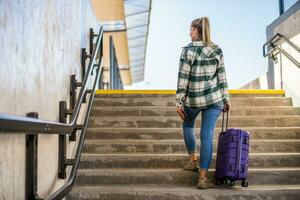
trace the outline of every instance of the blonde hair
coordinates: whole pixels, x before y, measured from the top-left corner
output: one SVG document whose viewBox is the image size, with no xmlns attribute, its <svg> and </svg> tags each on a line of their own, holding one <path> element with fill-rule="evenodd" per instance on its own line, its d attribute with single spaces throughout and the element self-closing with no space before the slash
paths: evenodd
<svg viewBox="0 0 300 200">
<path fill-rule="evenodd" d="M 205 46 L 209 46 L 216 45 L 212 42 L 210 34 L 210 23 L 208 17 L 201 17 L 203 18 L 198 18 L 192 21 L 191 26 L 192 27 L 196 28 L 200 39 L 202 40 Z"/>
</svg>

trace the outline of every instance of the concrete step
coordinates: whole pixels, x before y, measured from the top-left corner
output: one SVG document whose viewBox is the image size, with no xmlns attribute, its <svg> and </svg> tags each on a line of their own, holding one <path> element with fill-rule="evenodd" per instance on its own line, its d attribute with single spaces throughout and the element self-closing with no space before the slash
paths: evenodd
<svg viewBox="0 0 300 200">
<path fill-rule="evenodd" d="M 187 151 L 183 139 L 179 140 L 86 140 L 84 146 L 83 152 L 86 153 L 106 154 L 107 153 L 186 153 Z M 250 140 L 250 153 L 271 153 L 275 152 L 280 153 L 295 153 L 300 152 L 300 140 Z M 216 151 L 217 145 L 216 139 L 213 143 L 214 147 L 214 152 Z M 200 149 L 199 141 L 197 141 L 197 149 Z"/>
<path fill-rule="evenodd" d="M 183 132 L 182 128 L 105 128 L 101 127 L 99 128 L 88 128 L 88 133 L 87 131 L 86 139 L 152 139 L 156 140 L 167 139 L 183 139 Z M 251 135 L 251 139 L 274 139 L 272 140 L 279 139 L 277 140 L 284 139 L 300 139 L 300 127 L 243 127 L 243 129 L 249 131 Z M 222 128 L 215 128 L 214 138 L 217 139 Z M 200 128 L 195 128 L 196 137 L 199 138 L 200 132 Z"/>
<path fill-rule="evenodd" d="M 195 172 L 187 171 L 180 169 L 138 169 L 140 168 L 132 169 L 121 169 L 80 169 L 77 174 L 76 185 L 109 185 L 116 184 L 120 185 L 143 184 L 153 184 L 162 186 L 165 185 L 196 185 L 198 180 L 199 172 Z M 293 184 L 300 184 L 300 168 L 250 168 L 248 171 L 248 177 L 249 185 L 260 184 L 258 185 L 269 184 L 284 184 L 288 185 Z M 208 170 L 208 178 L 212 180 L 214 179 L 215 170 Z"/>
<path fill-rule="evenodd" d="M 80 164 L 81 169 L 119 168 L 182 168 L 188 161 L 190 157 L 186 154 L 82 154 Z M 285 167 L 300 167 L 300 153 L 260 153 L 254 154 L 250 153 L 249 158 L 249 167 L 256 168 Z M 213 154 L 212 162 L 210 168 L 215 168 L 216 154 Z"/>
<path fill-rule="evenodd" d="M 182 120 L 177 116 L 171 116 L 163 117 L 165 116 L 147 117 L 129 117 L 125 116 L 119 117 L 113 117 L 90 117 L 89 123 L 89 127 L 112 127 L 110 128 L 119 127 L 134 127 L 141 128 L 158 127 L 171 128 L 182 127 Z M 267 115 L 269 116 L 230 116 L 229 126 L 234 127 L 300 127 L 300 116 L 296 115 L 279 115 L 273 116 Z M 195 127 L 200 127 L 201 121 L 201 117 L 200 117 L 196 121 Z M 220 116 L 217 123 L 217 127 L 221 126 L 222 117 Z"/>
<path fill-rule="evenodd" d="M 94 106 L 91 113 L 91 116 L 179 116 L 175 108 L 162 106 L 161 107 L 155 106 L 148 106 L 130 107 L 120 106 L 108 107 Z M 300 107 L 282 106 L 262 106 L 258 107 L 248 106 L 233 106 L 230 112 L 231 116 L 241 116 L 258 115 L 262 116 L 263 115 L 300 115 Z"/>
<path fill-rule="evenodd" d="M 121 185 L 116 186 L 88 186 L 74 187 L 68 196 L 67 200 L 75 200 L 79 199 L 86 200 L 141 200 L 209 200 L 259 200 L 299 200 L 300 192 L 300 185 L 249 185 L 248 188 L 242 188 L 238 185 L 233 187 L 216 186 L 216 188 L 201 190 L 197 189 L 193 186 L 151 186 L 131 185 L 127 186 Z"/>
<path fill-rule="evenodd" d="M 162 98 L 148 97 L 150 98 L 96 98 L 93 103 L 93 106 L 103 106 L 101 107 L 108 106 L 170 106 L 175 107 L 175 99 L 174 97 Z M 232 98 L 231 101 L 232 106 L 292 106 L 292 99 L 289 97 L 235 97 L 237 98 Z"/>
<path fill-rule="evenodd" d="M 151 97 L 160 98 L 167 98 L 167 97 L 171 98 L 175 98 L 176 96 L 175 90 L 174 93 L 175 94 L 95 94 L 95 95 L 96 100 L 98 98 L 147 98 Z M 265 93 L 259 94 L 255 93 L 257 94 L 230 94 L 228 95 L 232 98 L 239 97 L 284 97 L 284 94 L 272 93 L 274 94 L 267 94 Z"/>
</svg>

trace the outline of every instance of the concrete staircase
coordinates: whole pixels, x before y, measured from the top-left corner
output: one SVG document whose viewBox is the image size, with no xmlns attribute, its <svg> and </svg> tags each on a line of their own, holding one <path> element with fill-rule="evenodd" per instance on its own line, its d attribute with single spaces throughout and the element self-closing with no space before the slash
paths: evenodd
<svg viewBox="0 0 300 200">
<path fill-rule="evenodd" d="M 84 199 L 129 200 L 145 199 L 174 200 L 182 199 L 186 200 L 215 199 L 285 199 L 294 200 L 300 200 L 300 107 L 292 107 L 292 99 L 278 94 L 262 94 L 258 95 L 236 94 L 231 94 L 232 109 L 230 113 L 230 127 L 240 127 L 249 131 L 251 135 L 250 148 L 249 187 L 243 189 L 238 181 L 234 187 L 217 186 L 213 189 L 203 190 L 196 189 L 198 172 L 189 172 L 182 169 L 188 158 L 182 135 L 182 123 L 175 110 L 174 95 L 166 94 L 98 94 L 95 98 L 83 154 L 81 160 L 80 168 L 77 175 L 76 185 L 68 196 L 68 199 Z M 213 180 L 215 164 L 215 154 L 218 134 L 220 130 L 221 120 L 220 116 L 214 136 L 214 152 L 212 164 L 208 176 Z M 197 141 L 199 150 L 199 134 L 200 116 L 196 124 Z"/>
</svg>

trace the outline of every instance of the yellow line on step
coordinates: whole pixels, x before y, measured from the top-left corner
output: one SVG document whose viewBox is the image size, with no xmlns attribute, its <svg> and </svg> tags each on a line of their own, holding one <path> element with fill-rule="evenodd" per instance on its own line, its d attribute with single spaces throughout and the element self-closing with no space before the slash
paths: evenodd
<svg viewBox="0 0 300 200">
<path fill-rule="evenodd" d="M 176 94 L 176 90 L 96 90 L 96 94 Z"/>
<path fill-rule="evenodd" d="M 229 90 L 229 93 L 232 94 L 285 94 L 285 91 L 283 90 L 266 89 L 263 90 L 257 89 L 239 89 L 235 90 Z"/>
<path fill-rule="evenodd" d="M 176 90 L 96 90 L 96 94 L 176 94 Z M 252 89 L 247 90 L 243 89 L 231 89 L 230 91 L 229 89 L 229 94 L 279 94 L 284 95 L 286 91 L 282 90 L 276 90 L 270 89 L 266 90 Z"/>
</svg>

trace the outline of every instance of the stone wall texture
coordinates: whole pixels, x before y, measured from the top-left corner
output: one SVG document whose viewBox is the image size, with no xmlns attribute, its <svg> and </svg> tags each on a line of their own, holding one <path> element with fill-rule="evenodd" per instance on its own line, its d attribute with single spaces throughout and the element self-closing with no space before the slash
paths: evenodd
<svg viewBox="0 0 300 200">
<path fill-rule="evenodd" d="M 0 112 L 25 116 L 27 112 L 35 111 L 39 113 L 39 119 L 58 121 L 59 101 L 64 100 L 69 103 L 69 78 L 71 74 L 76 74 L 77 79 L 81 81 L 80 53 L 82 48 L 88 48 L 89 40 L 89 28 L 97 28 L 97 20 L 92 9 L 91 1 L 87 0 L 0 0 L 0 45 L 1 49 L 0 58 Z M 0 200 L 24 199 L 25 191 L 25 134 L 0 133 Z M 52 135 L 39 135 L 38 162 L 38 193 L 43 198 L 64 183 L 57 178 L 58 158 L 58 136 Z M 73 152 L 74 143 L 68 142 L 68 152 Z"/>
</svg>

